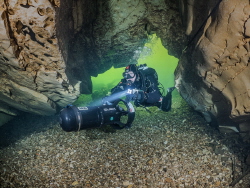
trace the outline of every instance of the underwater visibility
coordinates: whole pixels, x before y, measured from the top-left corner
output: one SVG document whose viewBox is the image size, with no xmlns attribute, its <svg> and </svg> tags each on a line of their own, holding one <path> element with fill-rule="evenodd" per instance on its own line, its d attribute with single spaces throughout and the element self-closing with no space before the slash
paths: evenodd
<svg viewBox="0 0 250 188">
<path fill-rule="evenodd" d="M 118 68 L 113 68 L 102 74 L 92 78 L 93 86 L 93 93 L 89 95 L 82 95 L 72 104 L 67 105 L 57 116 L 51 116 L 47 117 L 27 114 L 6 124 L 0 128 L 2 134 L 0 140 L 0 187 L 74 187 L 113 188 L 124 187 L 128 188 L 141 187 L 160 187 L 164 188 L 173 187 L 229 187 L 238 183 L 234 188 L 246 188 L 249 184 L 249 175 L 241 176 L 242 167 L 247 170 L 247 165 L 241 163 L 245 153 L 247 153 L 249 146 L 243 144 L 240 139 L 232 138 L 222 134 L 217 130 L 208 125 L 204 119 L 185 102 L 174 87 L 174 78 L 173 73 L 179 59 L 167 56 L 167 51 L 161 46 L 160 39 L 154 36 L 151 43 L 147 43 L 136 66 L 130 64 L 126 67 Z M 145 96 L 145 87 L 157 92 L 150 96 Z M 140 85 L 136 78 L 151 77 Z M 154 88 L 156 78 L 159 82 L 159 92 Z"/>
<path fill-rule="evenodd" d="M 112 127 L 117 129 L 130 128 L 135 117 L 135 112 L 132 101 L 136 107 L 141 107 L 146 108 L 150 106 L 157 106 L 161 110 L 167 112 L 171 109 L 172 99 L 172 91 L 175 89 L 174 84 L 174 77 L 173 72 L 177 64 L 177 59 L 167 55 L 167 50 L 162 45 L 160 40 L 156 35 L 152 35 L 148 44 L 147 42 L 140 53 L 140 56 L 138 62 L 131 64 L 124 68 L 115 69 L 113 68 L 102 74 L 96 78 L 92 78 L 94 91 L 93 94 L 99 94 L 86 106 L 81 106 L 80 103 L 85 104 L 90 101 L 84 101 L 84 95 L 78 99 L 74 105 L 69 105 L 60 112 L 60 124 L 63 130 L 70 132 L 71 131 L 77 131 L 89 128 L 96 128 L 107 125 L 111 125 Z M 121 116 L 127 116 L 127 122 L 122 124 L 121 120 Z M 117 104 L 120 102 L 126 106 L 126 110 Z M 171 86 L 167 91 L 164 86 Z M 76 104 L 80 105 L 77 108 Z M 113 85 L 115 83 L 119 85 Z M 144 64 L 137 63 L 139 62 Z"/>
<path fill-rule="evenodd" d="M 168 55 L 168 51 L 164 47 L 161 42 L 161 38 L 160 40 L 154 33 L 149 40 L 145 45 L 143 49 L 141 49 L 139 59 L 137 60 L 138 64 L 147 64 L 147 66 L 155 69 L 158 74 L 159 82 L 166 88 L 174 86 L 174 71 L 178 63 L 178 59 L 172 56 Z M 112 67 L 109 70 L 102 74 L 100 74 L 96 77 L 92 77 L 93 89 L 93 98 L 96 99 L 97 97 L 101 98 L 109 92 L 111 88 L 112 88 L 122 79 L 122 75 L 125 67 L 120 68 L 116 68 Z"/>
<path fill-rule="evenodd" d="M 0 188 L 250 188 L 250 0 L 244 0 L 71 0 L 0 0 L 0 162 Z"/>
</svg>

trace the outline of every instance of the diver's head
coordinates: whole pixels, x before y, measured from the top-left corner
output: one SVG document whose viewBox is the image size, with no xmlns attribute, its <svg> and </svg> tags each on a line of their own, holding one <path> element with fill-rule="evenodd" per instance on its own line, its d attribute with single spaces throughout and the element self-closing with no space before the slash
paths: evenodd
<svg viewBox="0 0 250 188">
<path fill-rule="evenodd" d="M 123 76 L 126 80 L 132 82 L 133 84 L 138 76 L 138 72 L 137 67 L 135 64 L 132 64 L 128 65 L 125 69 L 125 73 L 124 71 Z"/>
<path fill-rule="evenodd" d="M 130 71 L 126 73 L 125 74 L 126 79 L 129 83 L 129 81 L 132 83 L 134 83 L 136 79 L 136 74 L 134 72 Z"/>
</svg>

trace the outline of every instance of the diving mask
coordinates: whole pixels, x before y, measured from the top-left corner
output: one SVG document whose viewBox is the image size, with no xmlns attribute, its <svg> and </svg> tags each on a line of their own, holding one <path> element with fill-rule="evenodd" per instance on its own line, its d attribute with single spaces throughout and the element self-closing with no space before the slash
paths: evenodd
<svg viewBox="0 0 250 188">
<path fill-rule="evenodd" d="M 123 73 L 123 77 L 126 79 L 130 79 L 135 77 L 135 73 L 130 71 L 131 72 L 125 72 Z"/>
</svg>

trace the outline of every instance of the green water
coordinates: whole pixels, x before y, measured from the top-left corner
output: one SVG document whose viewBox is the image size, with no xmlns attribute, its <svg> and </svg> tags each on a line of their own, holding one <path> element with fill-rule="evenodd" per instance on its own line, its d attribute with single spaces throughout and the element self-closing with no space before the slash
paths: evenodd
<svg viewBox="0 0 250 188">
<path fill-rule="evenodd" d="M 178 61 L 178 59 L 172 56 L 168 55 L 168 51 L 162 46 L 161 39 L 156 36 L 157 35 L 152 35 L 151 40 L 147 43 L 145 44 L 146 50 L 142 51 L 142 52 L 139 59 L 138 60 L 138 64 L 145 64 L 145 63 L 150 67 L 154 68 L 157 71 L 160 83 L 162 83 L 164 86 L 166 88 L 174 86 L 174 71 L 177 65 Z M 122 74 L 124 70 L 124 68 L 112 68 L 102 74 L 99 74 L 98 77 L 92 77 L 93 89 L 93 91 L 98 90 L 99 90 L 105 87 L 109 87 L 111 88 L 115 86 L 122 78 Z M 149 51 L 149 53 L 146 52 Z"/>
<path fill-rule="evenodd" d="M 161 42 L 161 39 L 156 36 L 157 35 L 152 35 L 149 40 L 149 42 L 145 44 L 145 46 L 141 52 L 140 56 L 138 60 L 138 64 L 147 64 L 148 67 L 152 67 L 158 72 L 159 82 L 163 85 L 165 89 L 174 86 L 174 71 L 178 63 L 178 59 L 172 56 L 168 55 L 168 51 L 164 48 Z M 122 74 L 125 67 L 121 68 L 112 68 L 102 74 L 100 74 L 96 77 L 92 77 L 93 91 L 93 99 L 96 99 L 102 97 L 115 86 L 117 85 L 122 78 Z M 78 98 L 82 100 L 90 97 L 84 97 L 82 95 Z"/>
<path fill-rule="evenodd" d="M 173 56 L 168 55 L 168 51 L 163 46 L 161 42 L 161 40 L 159 37 L 158 39 L 156 35 L 153 35 L 152 38 L 151 43 L 146 43 L 145 46 L 151 49 L 152 49 L 152 51 L 151 55 L 144 57 L 140 56 L 139 60 L 138 58 L 138 64 L 142 64 L 146 63 L 148 67 L 152 67 L 153 68 L 157 71 L 159 79 L 159 82 L 162 83 L 165 89 L 169 87 L 173 87 L 174 85 L 174 71 L 177 65 L 178 61 L 178 59 Z"/>
</svg>

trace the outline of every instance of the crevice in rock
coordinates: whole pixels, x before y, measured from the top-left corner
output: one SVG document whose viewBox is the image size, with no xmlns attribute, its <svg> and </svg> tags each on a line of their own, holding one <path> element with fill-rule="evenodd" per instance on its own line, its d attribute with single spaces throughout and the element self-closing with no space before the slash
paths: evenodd
<svg viewBox="0 0 250 188">
<path fill-rule="evenodd" d="M 35 43 L 36 42 L 42 46 L 45 47 L 44 43 L 43 43 L 38 40 L 37 41 L 36 34 L 34 32 L 29 26 L 23 25 L 23 27 L 21 29 L 25 36 L 26 34 L 30 35 L 31 41 L 32 39 Z"/>
</svg>

